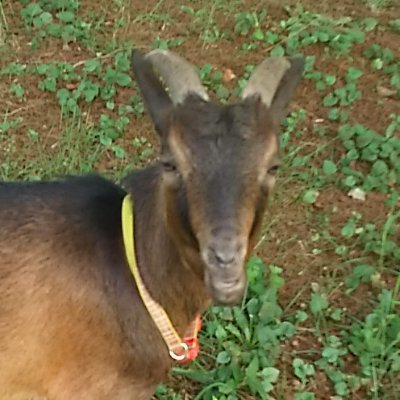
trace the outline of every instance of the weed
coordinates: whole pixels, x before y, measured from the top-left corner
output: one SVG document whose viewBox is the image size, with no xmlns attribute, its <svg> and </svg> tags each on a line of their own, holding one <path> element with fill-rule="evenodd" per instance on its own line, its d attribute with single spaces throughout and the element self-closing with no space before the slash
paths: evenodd
<svg viewBox="0 0 400 400">
<path fill-rule="evenodd" d="M 400 17 L 399 19 L 395 19 L 389 22 L 389 24 L 388 24 L 390 28 L 394 30 L 395 32 L 400 33 Z"/>
<path fill-rule="evenodd" d="M 212 65 L 206 64 L 200 68 L 200 76 L 204 84 L 213 90 L 214 90 L 218 98 L 222 100 L 226 100 L 230 94 L 223 82 L 223 73 L 220 71 L 213 71 Z"/>
<path fill-rule="evenodd" d="M 39 46 L 41 42 L 49 37 L 59 38 L 66 44 L 71 42 L 80 41 L 89 47 L 94 45 L 91 35 L 92 25 L 96 25 L 91 21 L 86 21 L 76 16 L 79 10 L 79 4 L 77 0 L 71 1 L 58 0 L 31 2 L 20 0 L 20 2 L 27 5 L 21 9 L 20 14 L 28 34 L 35 33 L 31 42 L 31 46 L 34 50 Z"/>
<path fill-rule="evenodd" d="M 394 290 L 383 290 L 379 296 L 379 302 L 371 313 L 367 315 L 363 321 L 357 321 L 351 326 L 350 330 L 345 336 L 349 343 L 349 349 L 358 359 L 360 363 L 362 375 L 368 379 L 370 384 L 370 389 L 374 398 L 380 398 L 381 394 L 381 385 L 384 378 L 387 374 L 398 374 L 400 371 L 400 338 L 399 334 L 400 318 L 396 310 L 400 303 L 399 293 L 400 281 L 399 277 Z"/>
<path fill-rule="evenodd" d="M 382 71 L 390 77 L 390 83 L 393 88 L 397 91 L 398 96 L 400 96 L 400 59 L 397 59 L 391 49 L 382 47 L 379 45 L 374 43 L 367 49 L 363 53 L 367 58 L 371 59 L 371 68 L 374 70 Z"/>
<path fill-rule="evenodd" d="M 389 7 L 392 3 L 392 1 L 390 0 L 366 0 L 367 5 L 373 10 L 378 10 L 382 8 Z"/>
<path fill-rule="evenodd" d="M 400 140 L 393 134 L 398 128 L 397 116 L 395 117 L 394 122 L 389 125 L 384 136 L 359 124 L 346 124 L 340 127 L 338 133 L 343 142 L 343 145 L 347 152 L 339 162 L 342 172 L 347 176 L 342 180 L 342 184 L 348 188 L 360 186 L 367 191 L 375 189 L 386 193 L 390 191 L 390 188 L 400 183 L 400 165 L 399 161 L 400 151 Z M 356 170 L 352 165 L 357 161 L 366 163 L 371 166 L 364 172 L 360 170 Z"/>
<path fill-rule="evenodd" d="M 249 261 L 248 270 L 249 287 L 247 299 L 240 308 L 229 309 L 216 307 L 209 312 L 207 327 L 204 335 L 208 344 L 216 348 L 216 358 L 207 362 L 208 366 L 212 361 L 215 367 L 210 370 L 196 369 L 186 371 L 184 375 L 201 382 L 204 386 L 201 399 L 210 400 L 215 398 L 237 399 L 240 391 L 246 388 L 258 398 L 267 399 L 267 393 L 271 392 L 279 376 L 279 371 L 273 365 L 279 353 L 279 342 L 293 336 L 295 332 L 295 326 L 287 321 L 281 321 L 282 310 L 277 301 L 277 292 L 285 282 L 281 276 L 282 270 L 275 266 L 269 266 L 269 276 L 267 285 L 265 266 L 259 258 L 254 257 Z"/>
<path fill-rule="evenodd" d="M 266 15 L 266 10 L 264 10 L 259 13 L 255 12 L 246 12 L 238 13 L 235 17 L 235 27 L 234 29 L 235 33 L 238 33 L 243 36 L 248 36 L 251 31 L 251 39 L 258 41 L 264 40 L 264 33 L 261 27 L 261 22 L 265 19 Z"/>
</svg>

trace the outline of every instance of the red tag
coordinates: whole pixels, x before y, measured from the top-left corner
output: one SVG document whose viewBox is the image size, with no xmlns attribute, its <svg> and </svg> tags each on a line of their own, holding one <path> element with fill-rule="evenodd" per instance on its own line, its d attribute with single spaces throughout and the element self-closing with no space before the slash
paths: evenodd
<svg viewBox="0 0 400 400">
<path fill-rule="evenodd" d="M 194 328 L 194 332 L 193 332 L 189 335 L 188 335 L 183 338 L 183 342 L 187 345 L 188 349 L 187 356 L 182 360 L 177 362 L 180 363 L 184 363 L 192 361 L 196 359 L 199 353 L 200 346 L 199 345 L 199 341 L 197 337 L 199 330 L 200 332 L 201 326 L 201 317 L 197 316 L 195 321 Z"/>
</svg>

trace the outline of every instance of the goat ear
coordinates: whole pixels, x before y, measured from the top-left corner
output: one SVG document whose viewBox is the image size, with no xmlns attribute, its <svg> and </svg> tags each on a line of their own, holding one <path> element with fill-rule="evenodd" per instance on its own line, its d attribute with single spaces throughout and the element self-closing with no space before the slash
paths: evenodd
<svg viewBox="0 0 400 400">
<path fill-rule="evenodd" d="M 164 82 L 169 91 L 170 96 L 174 104 L 177 105 L 183 103 L 189 94 L 194 94 L 206 101 L 210 100 L 209 99 L 206 89 L 203 87 L 195 66 L 182 57 L 172 51 L 157 49 L 150 52 L 146 55 L 146 59 L 150 62 Z"/>
<path fill-rule="evenodd" d="M 301 79 L 304 68 L 304 60 L 300 57 L 272 57 L 265 60 L 255 68 L 242 94 L 243 99 L 255 96 L 260 98 L 264 105 L 270 110 L 274 123 L 278 125 L 286 115 L 286 108 L 294 93 Z"/>
<path fill-rule="evenodd" d="M 169 96 L 163 86 L 160 80 L 154 71 L 151 63 L 146 58 L 144 54 L 137 50 L 133 50 L 131 57 L 131 64 L 138 85 L 143 97 L 144 102 L 156 129 L 160 136 L 164 135 L 168 128 L 168 122 L 170 113 L 173 107 L 173 104 Z"/>
</svg>

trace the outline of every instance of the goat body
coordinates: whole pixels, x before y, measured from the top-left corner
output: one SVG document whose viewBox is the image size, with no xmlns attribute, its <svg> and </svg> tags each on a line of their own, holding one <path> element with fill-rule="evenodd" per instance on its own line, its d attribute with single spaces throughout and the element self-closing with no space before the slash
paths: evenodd
<svg viewBox="0 0 400 400">
<path fill-rule="evenodd" d="M 141 276 L 150 295 L 165 309 L 178 333 L 182 335 L 192 320 L 213 302 L 231 305 L 240 300 L 245 286 L 244 265 L 262 221 L 265 199 L 272 186 L 278 147 L 274 130 L 301 74 L 302 64 L 295 60 L 263 62 L 250 80 L 242 102 L 232 106 L 224 106 L 210 102 L 191 65 L 173 53 L 155 51 L 146 56 L 134 53 L 133 67 L 147 106 L 161 140 L 162 147 L 161 162 L 126 177 L 122 188 L 98 176 L 72 177 L 57 181 L 26 183 L 0 183 L 0 399 L 93 400 L 149 400 L 157 384 L 164 380 L 172 364 L 163 338 L 145 308 L 126 260 L 121 227 L 121 207 L 124 196 L 129 192 L 134 203 L 136 257 Z M 171 89 L 170 98 L 152 69 L 157 69 Z M 264 92 L 257 94 L 263 87 L 260 77 L 266 81 Z"/>
<path fill-rule="evenodd" d="M 134 283 L 126 264 L 121 234 L 120 212 L 124 191 L 111 183 L 98 177 L 83 177 L 57 182 L 0 184 L 0 294 L 0 398 L 9 399 L 14 391 L 23 392 L 36 391 L 39 395 L 53 399 L 149 399 L 157 382 L 163 379 L 170 365 L 165 346 L 137 294 Z M 149 275 L 157 258 L 180 269 L 170 246 L 165 246 L 167 240 L 156 202 L 151 195 L 156 192 L 157 167 L 133 175 L 126 181 L 135 197 L 137 249 L 139 264 L 145 264 Z M 165 282 L 171 282 L 166 290 L 172 298 L 169 304 L 166 296 L 163 302 L 178 330 L 182 331 L 197 310 L 197 304 L 185 305 L 188 311 L 176 309 L 173 298 L 180 299 L 185 277 L 165 268 L 150 277 L 143 270 L 143 278 L 148 284 L 149 290 L 165 287 Z M 155 297 L 162 295 L 159 289 Z"/>
</svg>

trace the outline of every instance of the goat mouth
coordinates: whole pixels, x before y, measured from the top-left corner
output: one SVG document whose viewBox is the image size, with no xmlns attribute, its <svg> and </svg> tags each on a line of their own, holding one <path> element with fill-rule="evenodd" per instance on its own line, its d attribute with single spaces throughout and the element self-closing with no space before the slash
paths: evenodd
<svg viewBox="0 0 400 400">
<path fill-rule="evenodd" d="M 246 281 L 245 274 L 243 274 L 238 278 L 233 279 L 229 280 L 213 279 L 212 275 L 207 271 L 205 275 L 205 280 L 211 297 L 213 301 L 214 305 L 225 306 L 232 306 L 240 304 L 243 298 L 245 290 L 246 285 Z"/>
</svg>

